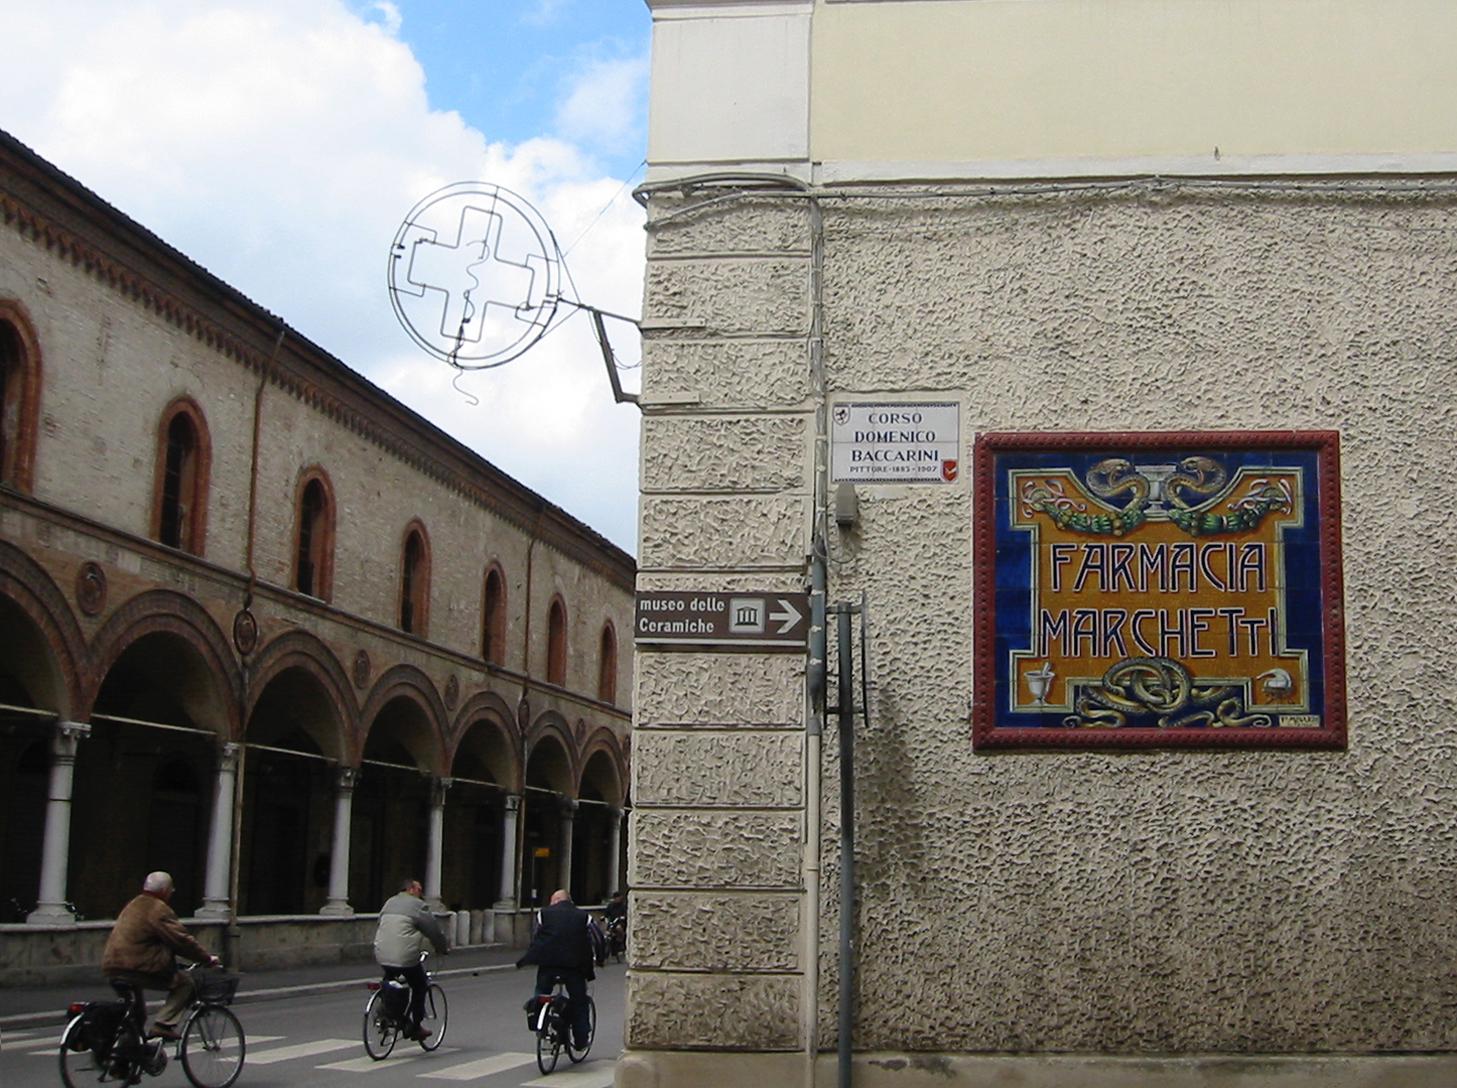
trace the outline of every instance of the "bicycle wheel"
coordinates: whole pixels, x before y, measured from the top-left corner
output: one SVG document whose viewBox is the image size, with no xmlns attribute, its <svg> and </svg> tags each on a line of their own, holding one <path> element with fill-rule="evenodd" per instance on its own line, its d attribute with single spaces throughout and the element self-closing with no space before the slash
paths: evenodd
<svg viewBox="0 0 1457 1088">
<path fill-rule="evenodd" d="M 596 1015 L 595 1002 L 590 994 L 586 997 L 587 1003 L 589 1028 L 587 1040 L 585 1046 L 579 1049 L 574 1046 L 570 1037 L 570 1031 L 565 1032 L 567 1039 L 566 1049 L 570 1061 L 574 1064 L 582 1062 L 587 1056 L 590 1051 L 595 1038 L 596 1022 Z"/>
<path fill-rule="evenodd" d="M 424 1039 L 419 1040 L 420 1047 L 427 1051 L 435 1051 L 444 1040 L 448 1026 L 448 1005 L 444 991 L 439 984 L 431 983 L 426 995 L 421 1023 L 421 1029 L 430 1029 L 431 1033 Z"/>
<path fill-rule="evenodd" d="M 69 1023 L 62 1033 L 59 1061 L 62 1081 L 69 1088 L 88 1088 L 98 1082 L 107 1070 L 107 1061 L 91 1045 L 85 1034 L 84 1014 L 77 1014 Z"/>
<path fill-rule="evenodd" d="M 536 1032 L 536 1055 L 538 1068 L 543 1075 L 550 1074 L 556 1067 L 562 1046 L 561 1021 L 555 1010 L 549 1010 L 544 1025 Z"/>
<path fill-rule="evenodd" d="M 399 1036 L 399 1026 L 387 1011 L 380 991 L 376 991 L 371 994 L 366 1006 L 363 1023 L 363 1041 L 367 1053 L 374 1061 L 382 1060 L 390 1054 Z"/>
<path fill-rule="evenodd" d="M 204 1004 L 196 1007 L 184 1024 L 179 1050 L 181 1063 L 188 1080 L 197 1088 L 229 1088 L 238 1079 L 244 1064 L 246 1044 L 242 1027 L 236 1016 L 224 1005 Z"/>
</svg>

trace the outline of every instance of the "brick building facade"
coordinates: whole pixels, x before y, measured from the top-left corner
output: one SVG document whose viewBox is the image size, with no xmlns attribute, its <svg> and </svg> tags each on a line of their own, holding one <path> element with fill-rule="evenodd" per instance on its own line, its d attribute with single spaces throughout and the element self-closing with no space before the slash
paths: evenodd
<svg viewBox="0 0 1457 1088">
<path fill-rule="evenodd" d="M 572 516 L 505 475 L 4 134 L 0 134 L 0 836 L 0 920 L 16 938 L 44 936 L 64 964 L 92 963 L 106 924 L 152 868 L 168 868 L 177 879 L 179 913 L 230 926 L 237 956 L 259 962 L 306 926 L 311 953 L 325 958 L 358 950 L 369 912 L 410 872 L 467 941 L 514 937 L 520 909 L 563 883 L 583 902 L 600 901 L 619 884 L 627 796 L 633 559 Z M 38 972 L 17 938 L 0 961 L 0 980 Z"/>
</svg>

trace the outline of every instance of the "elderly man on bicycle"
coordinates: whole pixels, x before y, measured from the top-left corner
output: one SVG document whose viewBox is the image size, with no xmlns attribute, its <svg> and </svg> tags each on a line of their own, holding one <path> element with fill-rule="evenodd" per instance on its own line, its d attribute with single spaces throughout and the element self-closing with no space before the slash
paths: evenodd
<svg viewBox="0 0 1457 1088">
<path fill-rule="evenodd" d="M 145 878 L 142 892 L 128 903 L 119 915 L 103 950 L 102 971 L 106 977 L 141 988 L 168 990 L 168 995 L 153 1024 L 150 1035 L 170 1041 L 178 1040 L 177 1023 L 191 1002 L 195 987 L 190 974 L 178 970 L 174 955 L 215 966 L 222 962 L 189 934 L 169 904 L 175 889 L 171 874 L 155 870 Z"/>
<path fill-rule="evenodd" d="M 425 1039 L 432 1030 L 421 1025 L 429 980 L 420 959 L 427 938 L 442 956 L 448 952 L 447 939 L 439 923 L 423 901 L 423 887 L 418 880 L 411 878 L 402 883 L 400 892 L 390 898 L 381 909 L 374 944 L 375 958 L 387 977 L 400 976 L 408 982 L 411 992 L 406 1036 L 417 1041 Z"/>
<path fill-rule="evenodd" d="M 538 969 L 535 991 L 537 995 L 549 993 L 558 977 L 565 982 L 570 1003 L 573 1045 L 582 1050 L 589 1044 L 591 1032 L 586 983 L 595 978 L 593 945 L 588 929 L 589 916 L 573 903 L 565 889 L 553 892 L 548 906 L 540 912 L 540 924 L 525 954 L 517 961 L 516 966 L 537 965 Z"/>
</svg>

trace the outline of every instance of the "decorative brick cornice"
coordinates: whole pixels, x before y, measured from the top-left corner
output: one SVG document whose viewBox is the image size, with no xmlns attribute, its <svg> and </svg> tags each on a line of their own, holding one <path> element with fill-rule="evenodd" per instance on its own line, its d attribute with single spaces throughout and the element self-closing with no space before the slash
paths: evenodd
<svg viewBox="0 0 1457 1088">
<path fill-rule="evenodd" d="M 503 472 L 384 392 L 321 348 L 4 133 L 0 131 L 0 166 L 17 183 L 29 182 L 39 197 L 30 201 L 0 174 L 0 217 L 5 224 L 191 336 L 210 349 L 255 372 L 322 415 L 381 448 L 425 476 L 541 539 L 574 561 L 631 592 L 637 571 L 633 558 L 591 528 Z M 130 248 L 138 263 L 152 266 L 145 273 L 109 250 Z M 281 351 L 272 351 L 281 329 L 284 334 Z M 247 338 L 229 327 L 235 323 L 244 327 Z M 162 285 L 162 278 L 175 280 L 178 289 Z M 215 308 L 223 319 L 207 314 Z"/>
</svg>

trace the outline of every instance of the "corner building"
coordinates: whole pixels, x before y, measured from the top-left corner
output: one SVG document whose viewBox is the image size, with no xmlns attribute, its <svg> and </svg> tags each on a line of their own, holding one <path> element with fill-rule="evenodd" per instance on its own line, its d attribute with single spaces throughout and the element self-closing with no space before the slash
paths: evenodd
<svg viewBox="0 0 1457 1088">
<path fill-rule="evenodd" d="M 1451 792 L 1457 629 L 1450 387 L 1457 376 L 1457 80 L 1443 50 L 1457 35 L 1457 9 L 1427 0 L 1333 3 L 833 0 L 776 3 L 648 0 L 654 23 L 649 169 L 639 590 L 805 590 L 823 569 L 828 603 L 869 604 L 854 620 L 855 704 L 861 704 L 858 638 L 865 623 L 868 705 L 856 721 L 851 1029 L 855 1085 L 1447 1085 L 1457 1078 L 1457 812 Z M 622 1087 L 837 1084 L 841 820 L 836 725 L 808 688 L 807 655 L 640 645 L 638 655 L 631 880 L 634 929 Z M 838 464 L 841 422 L 874 405 L 936 408 L 944 425 L 939 477 L 856 476 Z M 1184 550 L 1201 588 L 1176 575 L 1073 577 L 1123 541 Z M 1183 709 L 1145 721 L 1116 700 L 1115 667 L 1165 671 L 1140 696 Z M 1016 610 L 1056 589 L 1068 602 L 1029 644 Z M 1084 630 L 1077 594 L 1125 595 Z M 832 706 L 838 657 L 832 613 L 828 657 Z M 1238 655 L 1246 672 L 1210 680 Z"/>
<path fill-rule="evenodd" d="M 239 967 L 367 957 L 375 912 L 404 876 L 417 875 L 459 944 L 522 940 L 531 906 L 557 886 L 571 886 L 579 902 L 602 902 L 623 879 L 630 715 L 632 558 L 570 515 L 502 473 L 8 136 L 0 134 L 0 912 L 0 984 L 93 976 L 111 920 L 153 868 L 174 874 L 178 912 Z"/>
</svg>

